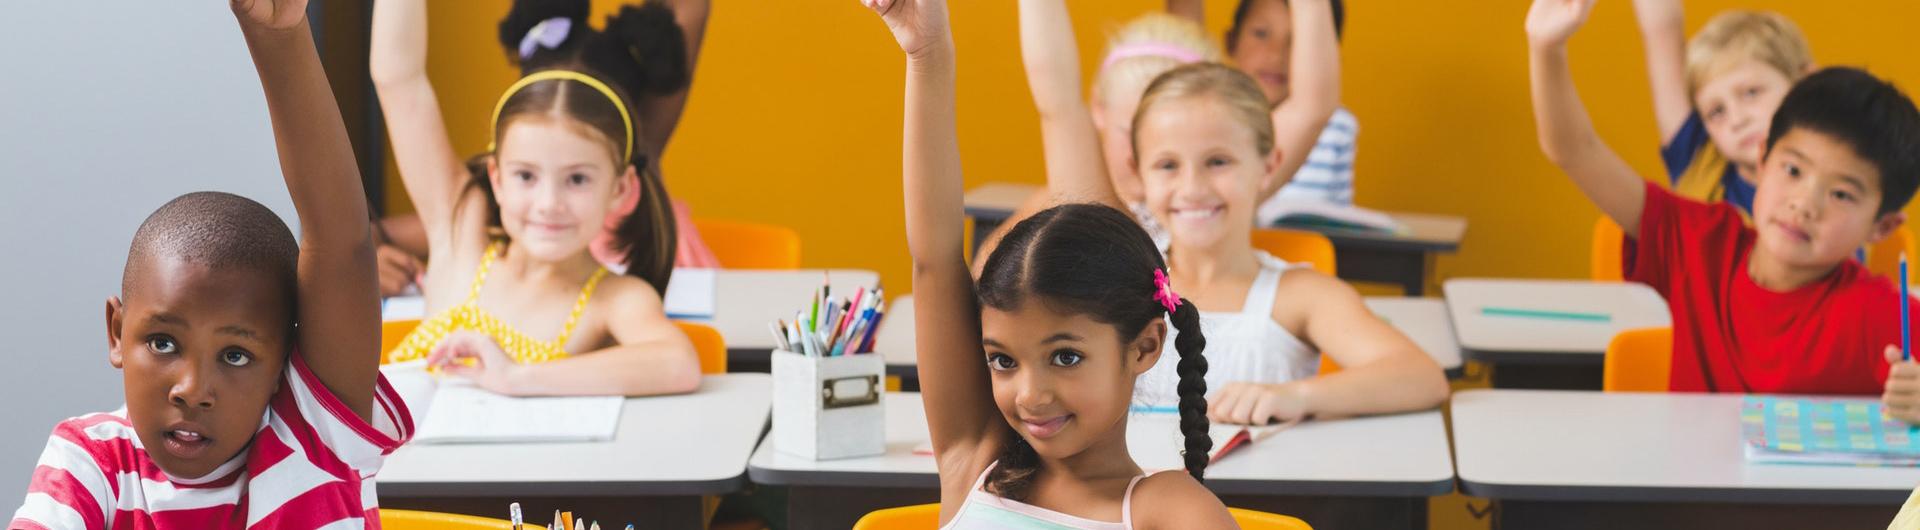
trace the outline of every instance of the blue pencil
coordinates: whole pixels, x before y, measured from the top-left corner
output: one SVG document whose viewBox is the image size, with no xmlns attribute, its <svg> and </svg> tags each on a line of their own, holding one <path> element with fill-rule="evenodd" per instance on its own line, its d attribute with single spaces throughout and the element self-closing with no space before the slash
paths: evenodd
<svg viewBox="0 0 1920 530">
<path fill-rule="evenodd" d="M 1900 271 L 1900 288 L 1901 294 L 1900 307 L 1901 329 L 1902 338 L 1901 347 L 1903 360 L 1911 360 L 1911 336 L 1909 307 L 1910 301 L 1908 279 L 1908 267 L 1906 253 L 1902 252 L 1899 259 Z"/>
</svg>

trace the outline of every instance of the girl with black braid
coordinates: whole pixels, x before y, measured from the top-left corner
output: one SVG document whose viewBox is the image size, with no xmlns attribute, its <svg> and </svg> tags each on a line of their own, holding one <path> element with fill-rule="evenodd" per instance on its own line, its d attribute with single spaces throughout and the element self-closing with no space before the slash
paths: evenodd
<svg viewBox="0 0 1920 530">
<path fill-rule="evenodd" d="M 930 435 L 941 475 L 942 528 L 960 530 L 979 528 L 1235 528 L 1225 506 L 1200 483 L 1212 444 L 1207 434 L 1204 339 L 1195 306 L 1173 293 L 1163 261 L 1149 237 L 1126 213 L 1105 206 L 1070 204 L 1047 209 L 1015 225 L 988 258 L 977 286 L 963 255 L 960 163 L 956 136 L 955 63 L 943 0 L 862 0 L 885 20 L 908 57 L 903 161 L 908 241 L 914 264 L 918 366 Z M 1130 455 L 1126 435 L 1135 379 L 1160 360 L 1170 317 L 1180 331 L 1177 343 L 1181 426 L 1185 439 L 1185 470 L 1145 474 Z"/>
</svg>

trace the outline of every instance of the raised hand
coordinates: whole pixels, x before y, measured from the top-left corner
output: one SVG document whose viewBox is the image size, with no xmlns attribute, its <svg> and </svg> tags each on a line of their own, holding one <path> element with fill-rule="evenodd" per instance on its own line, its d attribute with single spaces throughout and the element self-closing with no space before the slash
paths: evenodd
<svg viewBox="0 0 1920 530">
<path fill-rule="evenodd" d="M 1585 23 L 1597 0 L 1535 0 L 1529 10 L 1525 24 L 1530 43 L 1536 47 L 1562 45 Z"/>
<path fill-rule="evenodd" d="M 947 11 L 944 0 L 861 0 L 862 4 L 880 15 L 894 35 L 901 49 L 909 55 L 918 54 L 932 44 L 948 41 Z"/>
<path fill-rule="evenodd" d="M 245 22 L 267 29 L 286 29 L 294 27 L 305 21 L 308 0 L 230 0 L 233 11 Z"/>
</svg>

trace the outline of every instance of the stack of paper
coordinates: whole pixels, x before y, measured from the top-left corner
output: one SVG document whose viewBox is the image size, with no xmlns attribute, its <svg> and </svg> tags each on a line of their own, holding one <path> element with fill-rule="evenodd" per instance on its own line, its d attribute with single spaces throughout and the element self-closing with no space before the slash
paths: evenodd
<svg viewBox="0 0 1920 530">
<path fill-rule="evenodd" d="M 698 269 L 678 268 L 673 271 L 666 292 L 663 296 L 663 309 L 670 319 L 706 319 L 714 316 L 716 309 L 716 289 L 717 269 Z"/>
<path fill-rule="evenodd" d="M 1920 429 L 1884 416 L 1881 402 L 1869 399 L 1846 399 L 1749 396 L 1744 399 L 1741 410 L 1743 444 L 1747 460 L 1754 463 L 1814 464 L 1869 466 L 1920 466 Z"/>
</svg>

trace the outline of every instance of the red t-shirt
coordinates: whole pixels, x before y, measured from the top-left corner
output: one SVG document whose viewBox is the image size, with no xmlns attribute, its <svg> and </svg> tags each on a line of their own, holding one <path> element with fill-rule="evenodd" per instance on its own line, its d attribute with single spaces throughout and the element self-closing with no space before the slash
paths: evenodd
<svg viewBox="0 0 1920 530">
<path fill-rule="evenodd" d="M 1789 292 L 1773 292 L 1756 285 L 1747 273 L 1747 259 L 1755 244 L 1757 232 L 1746 226 L 1736 208 L 1724 203 L 1704 204 L 1682 198 L 1649 182 L 1633 256 L 1624 270 L 1626 280 L 1648 284 L 1668 300 L 1675 334 L 1669 388 L 1674 391 L 1815 394 L 1881 394 L 1889 368 L 1883 349 L 1900 344 L 1899 287 L 1889 279 L 1871 274 L 1855 260 L 1843 260 L 1827 277 Z"/>
</svg>

